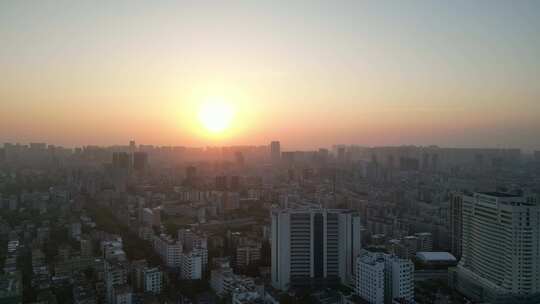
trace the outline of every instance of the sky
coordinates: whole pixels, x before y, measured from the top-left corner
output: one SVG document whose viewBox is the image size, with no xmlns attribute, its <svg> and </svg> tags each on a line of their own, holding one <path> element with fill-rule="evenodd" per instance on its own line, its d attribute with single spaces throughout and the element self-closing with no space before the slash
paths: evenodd
<svg viewBox="0 0 540 304">
<path fill-rule="evenodd" d="M 69 146 L 92 144 L 106 145 L 124 143 L 131 139 L 147 144 L 196 146 L 215 145 L 266 144 L 272 140 L 281 140 L 282 146 L 293 149 L 310 149 L 334 144 L 395 145 L 409 144 L 466 147 L 517 147 L 527 150 L 540 149 L 540 1 L 204 1 L 6 1 L 0 1 L 0 142 L 23 142 L 40 141 Z M 200 110 L 210 100 L 219 100 L 235 110 L 230 126 L 220 134 L 208 133 L 197 118 Z"/>
</svg>

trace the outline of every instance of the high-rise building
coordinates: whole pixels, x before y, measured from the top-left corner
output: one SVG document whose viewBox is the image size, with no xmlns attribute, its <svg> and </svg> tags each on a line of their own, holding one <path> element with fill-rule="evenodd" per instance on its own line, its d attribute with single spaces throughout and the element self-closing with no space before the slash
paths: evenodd
<svg viewBox="0 0 540 304">
<path fill-rule="evenodd" d="M 252 264 L 259 263 L 261 256 L 261 250 L 262 246 L 260 242 L 255 244 L 248 244 L 244 246 L 240 246 L 236 248 L 235 266 L 239 268 L 246 267 Z"/>
<path fill-rule="evenodd" d="M 118 261 L 113 261 L 107 260 L 104 264 L 105 286 L 106 287 L 107 303 L 116 303 L 116 294 L 121 286 L 125 286 L 127 282 L 127 275 L 128 277 L 127 267 L 124 262 Z"/>
<path fill-rule="evenodd" d="M 129 153 L 125 152 L 114 152 L 113 155 L 112 160 L 113 168 L 120 169 L 129 169 L 131 166 L 131 157 Z"/>
<path fill-rule="evenodd" d="M 360 234 L 360 215 L 353 211 L 341 209 L 317 209 L 278 209 L 272 210 L 272 268 L 272 284 L 276 289 L 286 290 L 291 287 L 332 285 L 340 283 L 349 283 L 354 281 L 354 277 L 356 258 L 361 249 Z"/>
<path fill-rule="evenodd" d="M 159 236 L 154 236 L 153 240 L 153 244 L 154 250 L 161 258 L 167 267 L 176 268 L 181 266 L 181 258 L 183 249 L 182 242 L 175 240 L 171 237 L 166 235 L 161 235 Z"/>
<path fill-rule="evenodd" d="M 462 253 L 462 209 L 463 201 L 462 194 L 456 193 L 452 193 L 450 196 L 449 217 L 450 243 L 450 251 L 455 257 L 459 259 Z"/>
<path fill-rule="evenodd" d="M 374 253 L 370 254 L 366 252 L 366 253 L 358 257 L 357 262 L 357 268 L 356 293 L 361 298 L 372 304 L 384 304 L 385 286 L 385 279 L 384 275 L 385 271 L 385 259 L 383 253 Z"/>
<path fill-rule="evenodd" d="M 272 141 L 270 145 L 270 154 L 272 163 L 276 164 L 280 162 L 281 157 L 281 153 L 280 142 L 278 141 Z"/>
<path fill-rule="evenodd" d="M 145 152 L 134 152 L 133 155 L 133 169 L 136 171 L 140 172 L 145 170 L 148 166 L 148 154 Z"/>
<path fill-rule="evenodd" d="M 364 250 L 357 259 L 357 269 L 356 292 L 359 296 L 370 303 L 375 304 L 393 303 L 394 300 L 399 299 L 410 301 L 414 301 L 414 266 L 410 259 L 402 259 L 396 256 L 382 253 L 369 252 Z"/>
<path fill-rule="evenodd" d="M 159 269 L 154 267 L 155 268 L 147 268 L 143 270 L 144 292 L 146 293 L 150 293 L 157 294 L 161 293 L 162 288 L 163 274 Z"/>
<path fill-rule="evenodd" d="M 181 269 L 180 275 L 183 280 L 195 280 L 202 279 L 203 273 L 203 263 L 202 259 L 203 259 L 202 255 L 195 250 L 188 253 L 183 253 L 181 259 Z"/>
<path fill-rule="evenodd" d="M 456 287 L 463 293 L 475 301 L 494 303 L 540 303 L 540 206 L 536 198 L 497 192 L 476 193 L 471 196 L 463 196 L 462 212 L 463 216 L 462 247 L 462 256 L 457 268 Z"/>
</svg>

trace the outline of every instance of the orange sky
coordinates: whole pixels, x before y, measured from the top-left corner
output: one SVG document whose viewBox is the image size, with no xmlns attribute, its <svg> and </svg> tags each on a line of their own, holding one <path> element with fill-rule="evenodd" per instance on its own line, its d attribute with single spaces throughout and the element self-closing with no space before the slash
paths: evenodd
<svg viewBox="0 0 540 304">
<path fill-rule="evenodd" d="M 153 4 L 135 1 L 121 1 L 99 5 L 58 1 L 29 4 L 15 1 L 0 3 L 0 106 L 0 140 L 7 142 L 43 141 L 70 146 L 86 144 L 119 144 L 133 138 L 140 143 L 163 145 L 267 144 L 271 140 L 280 139 L 285 147 L 299 149 L 345 143 L 370 145 L 433 144 L 448 146 L 520 147 L 540 150 L 540 86 L 539 3 L 494 1 L 455 4 L 412 2 L 396 5 L 345 1 L 335 6 L 327 2 L 269 3 L 255 5 L 249 1 L 233 1 L 225 5 L 201 1 Z M 215 97 L 223 99 L 235 108 L 235 117 L 229 129 L 219 136 L 208 134 L 197 119 L 199 109 L 204 100 Z"/>
</svg>

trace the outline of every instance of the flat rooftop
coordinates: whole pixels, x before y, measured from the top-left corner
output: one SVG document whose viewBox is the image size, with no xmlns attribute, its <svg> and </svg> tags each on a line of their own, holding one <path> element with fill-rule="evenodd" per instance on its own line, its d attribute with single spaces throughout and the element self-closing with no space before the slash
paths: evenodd
<svg viewBox="0 0 540 304">
<path fill-rule="evenodd" d="M 503 192 L 477 192 L 480 194 L 496 197 L 505 198 L 517 197 L 521 197 L 521 195 L 505 193 Z"/>
</svg>

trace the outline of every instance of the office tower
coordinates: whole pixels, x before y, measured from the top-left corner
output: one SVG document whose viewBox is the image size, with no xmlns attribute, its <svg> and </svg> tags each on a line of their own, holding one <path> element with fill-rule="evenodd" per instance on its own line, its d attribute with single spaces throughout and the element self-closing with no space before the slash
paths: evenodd
<svg viewBox="0 0 540 304">
<path fill-rule="evenodd" d="M 334 285 L 340 283 L 351 283 L 354 279 L 356 257 L 359 253 L 361 248 L 360 235 L 360 215 L 354 211 L 339 209 L 318 209 L 272 209 L 272 244 L 271 248 L 272 264 L 272 284 L 276 289 L 286 290 L 292 287 Z"/>
<path fill-rule="evenodd" d="M 456 193 L 452 193 L 450 196 L 449 217 L 450 243 L 450 251 L 458 260 L 461 256 L 462 252 L 462 207 L 463 201 L 462 194 Z"/>
<path fill-rule="evenodd" d="M 394 300 L 399 299 L 410 301 L 414 301 L 414 266 L 410 259 L 402 259 L 396 256 L 382 253 L 371 252 L 363 250 L 357 260 L 357 269 L 356 292 L 359 296 L 370 303 L 376 304 L 393 303 Z"/>
<path fill-rule="evenodd" d="M 281 157 L 281 153 L 280 142 L 278 141 L 272 141 L 270 145 L 270 154 L 272 163 L 277 164 L 280 162 Z"/>
<path fill-rule="evenodd" d="M 145 152 L 134 152 L 133 155 L 133 169 L 136 171 L 141 172 L 145 170 L 148 166 L 148 154 Z"/>
<path fill-rule="evenodd" d="M 497 192 L 476 193 L 471 196 L 463 196 L 462 217 L 463 224 L 462 255 L 457 268 L 457 289 L 475 301 L 494 303 L 540 303 L 540 207 L 536 198 Z"/>
</svg>

